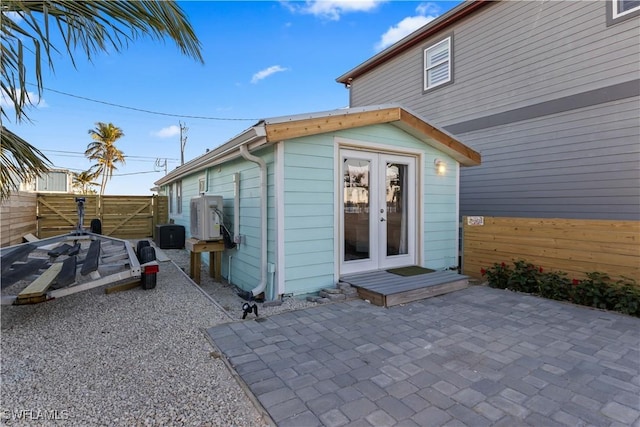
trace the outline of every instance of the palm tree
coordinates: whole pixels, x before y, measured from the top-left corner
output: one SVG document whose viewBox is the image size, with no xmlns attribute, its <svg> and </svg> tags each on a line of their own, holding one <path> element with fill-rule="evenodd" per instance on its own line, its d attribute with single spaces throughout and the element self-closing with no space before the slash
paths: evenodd
<svg viewBox="0 0 640 427">
<path fill-rule="evenodd" d="M 101 185 L 94 181 L 99 175 L 99 170 L 91 170 L 94 168 L 88 169 L 90 170 L 79 172 L 73 172 L 73 181 L 72 186 L 76 189 L 82 194 L 95 194 L 95 191 L 92 187 Z"/>
<path fill-rule="evenodd" d="M 100 187 L 100 195 L 104 194 L 107 182 L 111 179 L 114 170 L 117 170 L 116 163 L 125 163 L 125 158 L 124 153 L 115 146 L 115 142 L 124 135 L 123 131 L 111 123 L 96 122 L 96 128 L 88 131 L 94 141 L 88 144 L 85 154 L 89 159 L 97 161 L 96 172 L 102 175 Z"/>
<path fill-rule="evenodd" d="M 53 55 L 65 53 L 75 65 L 74 53 L 78 48 L 90 60 L 99 52 L 120 52 L 136 39 L 146 35 L 159 41 L 168 38 L 174 41 L 182 53 L 203 63 L 200 43 L 183 11 L 174 1 L 154 0 L 128 1 L 58 1 L 1 0 L 0 5 L 0 37 L 1 41 L 0 60 L 0 88 L 4 97 L 14 106 L 16 123 L 29 119 L 26 110 L 31 104 L 26 87 L 28 79 L 35 78 L 39 99 L 44 87 L 42 77 L 42 61 L 53 71 L 54 67 Z M 22 179 L 38 176 L 49 170 L 50 162 L 40 151 L 3 126 L 0 135 L 0 199 L 5 199 Z M 62 39 L 62 46 L 54 46 L 50 32 L 57 31 Z M 7 111 L 0 105 L 1 118 L 9 119 Z"/>
</svg>

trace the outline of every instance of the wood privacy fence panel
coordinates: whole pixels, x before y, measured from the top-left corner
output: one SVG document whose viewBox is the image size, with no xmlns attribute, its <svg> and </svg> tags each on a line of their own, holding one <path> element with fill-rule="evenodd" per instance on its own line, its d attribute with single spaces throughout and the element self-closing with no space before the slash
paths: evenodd
<svg viewBox="0 0 640 427">
<path fill-rule="evenodd" d="M 4 247 L 22 243 L 24 235 L 37 233 L 37 221 L 36 217 L 37 203 L 37 197 L 35 193 L 18 192 L 13 194 L 0 205 L 0 246 Z"/>
<path fill-rule="evenodd" d="M 167 197 L 151 196 L 115 196 L 44 194 L 38 194 L 38 230 L 37 237 L 44 238 L 66 233 L 74 230 L 78 220 L 76 197 L 85 197 L 85 204 L 84 225 L 87 230 L 92 219 L 100 219 L 102 226 L 102 234 L 118 238 L 129 239 L 152 237 L 157 223 L 167 223 L 167 202 Z"/>
<path fill-rule="evenodd" d="M 38 228 L 37 237 L 41 238 L 46 238 L 70 232 L 76 229 L 78 218 L 78 209 L 75 197 L 85 197 L 84 210 L 84 225 L 88 227 L 92 218 L 99 218 L 99 196 L 95 195 L 55 194 L 45 194 L 39 193 L 37 199 L 37 218 Z"/>
<path fill-rule="evenodd" d="M 155 224 L 165 224 L 169 223 L 169 219 L 168 198 L 167 196 L 154 196 L 154 209 L 155 221 L 154 219 Z M 155 236 L 155 226 L 154 228 L 154 238 Z"/>
<path fill-rule="evenodd" d="M 585 220 L 526 218 L 487 217 L 463 217 L 463 273 L 473 277 L 481 277 L 481 268 L 487 268 L 496 263 L 524 260 L 548 270 L 562 271 L 568 274 L 569 279 L 583 279 L 587 273 L 597 271 L 605 273 L 616 280 L 622 277 L 633 278 L 640 286 L 640 221 Z"/>
</svg>

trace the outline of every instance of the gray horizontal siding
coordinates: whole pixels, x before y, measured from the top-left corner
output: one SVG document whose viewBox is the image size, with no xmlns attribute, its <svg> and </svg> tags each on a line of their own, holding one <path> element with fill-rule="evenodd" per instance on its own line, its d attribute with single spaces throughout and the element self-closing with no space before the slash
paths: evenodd
<svg viewBox="0 0 640 427">
<path fill-rule="evenodd" d="M 461 170 L 461 215 L 563 217 L 583 219 L 623 219 L 640 220 L 640 135 L 637 112 L 639 104 L 637 98 L 517 123 L 462 135 L 463 139 L 473 146 L 478 146 L 483 156 L 483 167 L 467 168 Z"/>
<path fill-rule="evenodd" d="M 638 36 L 640 32 L 640 20 L 632 19 L 607 27 L 605 2 L 543 1 L 503 1 L 493 3 L 353 81 L 350 91 L 351 107 L 396 102 L 413 110 L 431 122 L 452 132 L 464 143 L 482 154 L 482 166 L 461 169 L 461 215 L 527 216 L 602 219 L 640 219 L 640 134 L 638 85 L 640 81 Z M 448 33 L 453 34 L 454 83 L 428 92 L 423 92 L 422 50 Z"/>
<path fill-rule="evenodd" d="M 487 7 L 454 27 L 454 84 L 422 94 L 422 50 L 432 43 L 428 41 L 355 80 L 351 88 L 351 106 L 371 105 L 386 102 L 399 102 L 441 126 L 516 108 L 639 78 L 638 66 L 640 55 L 637 43 L 638 23 L 630 21 L 606 28 L 605 4 L 600 2 L 516 2 L 504 1 Z M 433 41 L 442 38 L 440 34 L 433 37 Z"/>
</svg>

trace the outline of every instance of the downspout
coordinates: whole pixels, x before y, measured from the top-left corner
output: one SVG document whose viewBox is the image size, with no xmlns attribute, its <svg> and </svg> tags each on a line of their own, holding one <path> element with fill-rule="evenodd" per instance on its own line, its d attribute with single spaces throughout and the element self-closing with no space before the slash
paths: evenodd
<svg viewBox="0 0 640 427">
<path fill-rule="evenodd" d="M 243 297 L 254 297 L 265 291 L 267 283 L 267 196 L 267 167 L 266 163 L 262 158 L 250 154 L 246 144 L 240 145 L 240 153 L 244 159 L 257 164 L 260 169 L 260 191 L 261 233 L 261 250 L 260 255 L 261 281 L 257 286 L 245 295 L 240 295 Z"/>
</svg>

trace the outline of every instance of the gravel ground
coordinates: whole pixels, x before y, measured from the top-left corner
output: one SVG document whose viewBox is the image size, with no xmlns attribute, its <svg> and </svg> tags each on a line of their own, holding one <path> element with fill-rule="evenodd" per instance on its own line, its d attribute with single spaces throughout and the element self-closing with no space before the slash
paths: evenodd
<svg viewBox="0 0 640 427">
<path fill-rule="evenodd" d="M 217 302 L 229 315 L 234 320 L 242 320 L 243 312 L 242 306 L 246 301 L 242 299 L 238 296 L 236 287 L 223 283 L 215 282 L 208 274 L 208 267 L 203 267 L 201 274 L 201 288 Z M 259 316 L 267 316 L 285 311 L 302 309 L 317 305 L 316 303 L 307 301 L 303 299 L 287 297 L 283 299 L 281 305 L 277 306 L 266 306 L 261 303 L 257 303 Z M 177 264 L 185 272 L 189 273 L 189 252 L 185 250 L 165 249 L 162 251 Z M 247 320 L 255 319 L 254 313 L 247 316 Z"/>
<path fill-rule="evenodd" d="M 104 287 L 82 292 L 44 303 L 27 306 L 3 306 L 1 314 L 0 420 L 7 425 L 141 426 L 146 425 L 248 426 L 269 426 L 268 422 L 207 340 L 205 330 L 215 325 L 240 319 L 242 314 L 242 302 L 231 287 L 213 283 L 204 271 L 202 289 L 214 296 L 215 302 L 208 298 L 171 262 L 162 262 L 156 289 L 145 291 L 140 288 L 108 295 L 104 294 Z M 290 299 L 278 307 L 262 308 L 260 315 L 307 306 L 312 303 Z M 186 251 L 164 250 L 183 269 L 188 270 L 188 255 Z"/>
</svg>

